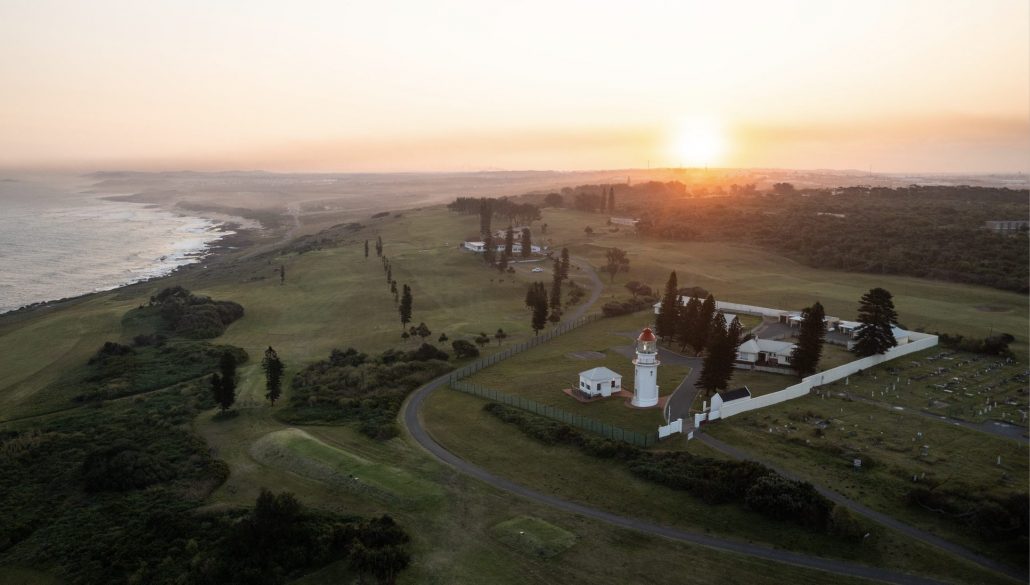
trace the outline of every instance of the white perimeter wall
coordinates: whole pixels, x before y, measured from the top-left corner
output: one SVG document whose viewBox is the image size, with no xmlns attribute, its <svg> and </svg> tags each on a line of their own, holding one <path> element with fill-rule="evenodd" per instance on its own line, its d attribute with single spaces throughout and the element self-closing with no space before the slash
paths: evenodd
<svg viewBox="0 0 1030 585">
<path fill-rule="evenodd" d="M 812 388 L 840 380 L 867 368 L 938 345 L 938 336 L 913 332 L 910 343 L 893 348 L 885 353 L 864 358 L 806 377 L 798 384 L 773 393 L 723 404 L 719 410 L 708 414 L 708 420 L 728 417 L 744 412 L 765 407 L 808 394 Z"/>
<path fill-rule="evenodd" d="M 788 311 L 763 307 L 720 301 L 716 301 L 716 309 L 723 312 L 740 313 L 773 317 L 778 317 L 784 314 L 788 313 Z"/>
</svg>

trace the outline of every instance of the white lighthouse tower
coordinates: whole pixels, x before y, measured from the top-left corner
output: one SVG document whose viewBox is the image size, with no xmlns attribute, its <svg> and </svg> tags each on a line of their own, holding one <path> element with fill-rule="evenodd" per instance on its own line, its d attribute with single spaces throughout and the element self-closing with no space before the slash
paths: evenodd
<svg viewBox="0 0 1030 585">
<path fill-rule="evenodd" d="M 645 328 L 637 339 L 636 358 L 633 362 L 635 366 L 634 383 L 634 394 L 631 404 L 636 407 L 650 407 L 658 404 L 659 394 L 659 388 L 657 384 L 657 370 L 660 363 L 657 357 L 657 339 L 650 328 Z"/>
</svg>

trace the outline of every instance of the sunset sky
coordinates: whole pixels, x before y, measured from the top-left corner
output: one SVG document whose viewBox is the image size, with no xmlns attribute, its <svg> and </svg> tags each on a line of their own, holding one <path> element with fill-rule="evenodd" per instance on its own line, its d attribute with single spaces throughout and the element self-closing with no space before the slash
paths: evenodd
<svg viewBox="0 0 1030 585">
<path fill-rule="evenodd" d="M 929 1 L 582 1 L 312 2 L 214 1 L 0 0 L 0 167 L 72 169 L 233 169 L 367 171 L 518 169 L 580 169 L 687 166 L 871 169 L 875 171 L 1030 172 L 1030 3 L 1021 0 Z"/>
</svg>

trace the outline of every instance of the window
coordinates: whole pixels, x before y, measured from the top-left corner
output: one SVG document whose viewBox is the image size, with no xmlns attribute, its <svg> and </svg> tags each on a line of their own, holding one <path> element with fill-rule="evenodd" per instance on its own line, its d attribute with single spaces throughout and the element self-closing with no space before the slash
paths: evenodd
<svg viewBox="0 0 1030 585">
<path fill-rule="evenodd" d="M 598 382 L 596 390 L 597 389 L 599 392 L 601 389 L 601 384 L 599 383 Z"/>
<path fill-rule="evenodd" d="M 616 383 L 615 380 L 612 380 L 611 383 L 611 388 L 615 388 L 616 387 Z"/>
</svg>

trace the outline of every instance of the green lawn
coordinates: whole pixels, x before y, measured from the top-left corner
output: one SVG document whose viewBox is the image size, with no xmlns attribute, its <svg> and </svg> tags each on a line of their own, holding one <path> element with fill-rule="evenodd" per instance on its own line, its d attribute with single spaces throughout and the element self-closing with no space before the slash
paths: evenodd
<svg viewBox="0 0 1030 585">
<path fill-rule="evenodd" d="M 1025 551 L 1014 555 L 1003 547 L 972 538 L 967 529 L 916 506 L 905 505 L 905 496 L 913 487 L 940 485 L 976 493 L 1000 495 L 1025 492 L 1029 473 L 1027 444 L 995 437 L 901 411 L 839 398 L 836 393 L 844 388 L 839 384 L 835 387 L 822 387 L 823 395 L 811 395 L 713 423 L 706 427 L 706 432 L 759 458 L 918 527 L 1010 563 L 1025 562 Z M 862 459 L 862 471 L 855 472 L 852 465 L 855 458 Z M 998 456 L 1002 457 L 1002 466 L 995 464 Z M 927 455 L 923 455 L 923 445 L 928 445 Z"/>
<path fill-rule="evenodd" d="M 493 536 L 503 544 L 524 553 L 542 558 L 548 558 L 556 556 L 573 546 L 576 542 L 576 536 L 572 533 L 536 517 L 519 516 L 496 524 L 492 529 Z"/>
<path fill-rule="evenodd" d="M 587 238 L 582 229 L 589 224 L 596 229 L 604 223 L 606 216 L 578 211 L 548 209 L 543 212 L 553 241 L 570 246 L 573 253 L 586 257 L 596 266 L 604 265 L 606 248 L 618 247 L 627 251 L 631 263 L 629 272 L 620 274 L 610 289 L 617 294 L 626 294 L 624 284 L 630 280 L 640 281 L 659 291 L 663 288 L 670 271 L 676 269 L 680 286 L 703 286 L 721 300 L 785 309 L 799 310 L 817 300 L 823 304 L 828 314 L 847 319 L 855 319 L 860 296 L 872 287 L 882 287 L 892 292 L 901 323 L 909 329 L 922 328 L 982 337 L 992 332 L 1005 331 L 1017 338 L 1014 350 L 1018 355 L 1026 355 L 1028 338 L 1027 322 L 1030 315 L 1026 296 L 984 287 L 898 276 L 851 273 L 810 268 L 764 249 L 716 242 L 661 241 L 638 236 L 631 230 L 621 230 L 617 233 L 601 232 Z"/>
<path fill-rule="evenodd" d="M 482 410 L 485 400 L 455 391 L 438 391 L 425 403 L 424 418 L 433 437 L 454 453 L 497 474 L 544 493 L 627 515 L 648 519 L 664 524 L 708 531 L 742 540 L 766 542 L 782 548 L 847 559 L 874 565 L 911 571 L 958 583 L 1009 583 L 1002 578 L 874 525 L 869 525 L 873 536 L 864 545 L 854 546 L 732 506 L 711 506 L 682 492 L 640 479 L 615 462 L 590 456 L 573 447 L 544 445 L 529 438 L 512 425 L 507 425 Z M 679 447 L 700 455 L 710 455 L 710 450 L 702 443 L 681 438 L 672 439 L 682 443 Z M 587 548 L 583 540 L 559 558 L 565 559 L 569 553 Z"/>
<path fill-rule="evenodd" d="M 589 417 L 630 430 L 653 433 L 665 422 L 661 409 L 637 409 L 626 406 L 628 399 L 616 396 L 583 404 L 565 394 L 562 389 L 578 387 L 578 373 L 595 367 L 607 367 L 622 375 L 623 389 L 631 391 L 634 369 L 631 359 L 615 351 L 617 347 L 633 346 L 636 334 L 644 327 L 651 324 L 653 314 L 645 311 L 632 315 L 595 321 L 565 334 L 546 344 L 524 352 L 474 374 L 463 381 L 531 399 L 543 404 L 558 407 L 576 415 Z M 670 395 L 690 371 L 688 367 L 663 363 L 658 370 L 660 392 L 662 396 Z M 572 355 L 578 352 L 596 352 L 605 356 L 592 359 L 580 359 Z"/>
</svg>

